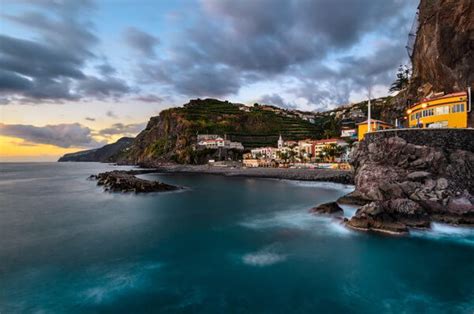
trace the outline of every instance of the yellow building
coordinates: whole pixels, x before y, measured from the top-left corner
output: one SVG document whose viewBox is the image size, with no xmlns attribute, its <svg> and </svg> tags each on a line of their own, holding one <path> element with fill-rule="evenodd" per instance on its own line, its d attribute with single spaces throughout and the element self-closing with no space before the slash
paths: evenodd
<svg viewBox="0 0 474 314">
<path fill-rule="evenodd" d="M 440 97 L 428 99 L 424 99 L 407 110 L 408 119 L 410 128 L 418 127 L 423 128 L 466 128 L 468 123 L 468 112 L 469 108 L 467 103 L 468 99 L 466 91 L 442 96 Z"/>
<path fill-rule="evenodd" d="M 381 120 L 371 119 L 371 126 L 369 131 L 368 121 L 367 120 L 363 122 L 357 124 L 358 126 L 358 139 L 359 141 L 363 140 L 364 137 L 366 133 L 370 132 L 374 132 L 380 130 L 390 129 L 394 128 L 394 126 Z"/>
</svg>

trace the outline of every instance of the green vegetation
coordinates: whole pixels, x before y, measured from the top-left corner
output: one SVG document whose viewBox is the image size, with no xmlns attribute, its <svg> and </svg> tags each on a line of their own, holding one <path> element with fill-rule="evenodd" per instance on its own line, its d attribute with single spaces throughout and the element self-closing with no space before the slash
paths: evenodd
<svg viewBox="0 0 474 314">
<path fill-rule="evenodd" d="M 406 65 L 400 65 L 397 72 L 396 76 L 396 80 L 392 84 L 389 90 L 389 92 L 393 92 L 400 91 L 404 89 L 408 86 L 411 75 L 411 69 Z"/>
<path fill-rule="evenodd" d="M 161 112 L 159 116 L 151 118 L 146 129 L 139 134 L 125 159 L 130 162 L 152 164 L 163 161 L 175 161 L 179 163 L 202 163 L 209 159 L 241 159 L 241 152 L 223 152 L 215 150 L 204 150 L 195 148 L 197 134 L 216 134 L 224 136 L 233 141 L 241 142 L 246 149 L 265 146 L 275 146 L 280 134 L 287 140 L 317 139 L 339 137 L 342 117 L 353 109 L 359 109 L 363 112 L 367 112 L 367 101 L 355 104 L 350 108 L 343 108 L 321 113 L 314 113 L 314 124 L 297 116 L 304 113 L 292 112 L 276 107 L 256 104 L 250 107 L 213 99 L 193 100 L 181 107 L 168 109 Z M 389 112 L 390 98 L 382 98 L 373 101 L 372 112 L 372 117 L 376 119 L 384 112 Z M 295 156 L 284 156 L 289 159 Z"/>
<path fill-rule="evenodd" d="M 324 125 L 311 123 L 294 116 L 286 116 L 283 114 L 267 110 L 262 106 L 254 106 L 249 108 L 249 112 L 240 110 L 238 106 L 231 103 L 212 99 L 193 101 L 181 108 L 175 109 L 189 124 L 189 128 L 196 134 L 215 134 L 226 135 L 229 139 L 241 142 L 247 148 L 270 145 L 275 145 L 280 133 L 286 140 L 296 140 L 308 138 L 322 138 L 324 135 Z"/>
<path fill-rule="evenodd" d="M 156 157 L 163 155 L 169 152 L 173 149 L 174 145 L 174 141 L 171 140 L 167 138 L 159 138 L 149 147 L 151 154 Z"/>
<path fill-rule="evenodd" d="M 330 162 L 334 162 L 337 157 L 341 156 L 344 152 L 346 148 L 339 146 L 335 144 L 330 144 L 326 146 L 322 149 L 322 151 L 318 157 L 320 160 Z"/>
</svg>

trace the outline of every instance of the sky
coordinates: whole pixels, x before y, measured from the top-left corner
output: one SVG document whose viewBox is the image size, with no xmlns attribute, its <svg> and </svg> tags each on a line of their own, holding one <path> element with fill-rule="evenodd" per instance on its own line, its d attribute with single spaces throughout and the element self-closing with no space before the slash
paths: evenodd
<svg viewBox="0 0 474 314">
<path fill-rule="evenodd" d="M 369 88 L 375 97 L 387 95 L 398 66 L 409 62 L 405 46 L 418 3 L 414 0 L 153 0 L 0 0 L 0 161 L 54 161 L 64 153 L 93 148 L 112 142 L 123 136 L 134 136 L 145 127 L 149 118 L 158 114 L 163 109 L 184 104 L 190 99 L 211 97 L 247 104 L 260 103 L 310 111 L 321 111 L 365 99 Z"/>
</svg>

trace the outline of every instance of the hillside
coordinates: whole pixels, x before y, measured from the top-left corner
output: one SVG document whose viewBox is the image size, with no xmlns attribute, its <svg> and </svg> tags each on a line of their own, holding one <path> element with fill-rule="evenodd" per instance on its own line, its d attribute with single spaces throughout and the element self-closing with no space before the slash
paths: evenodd
<svg viewBox="0 0 474 314">
<path fill-rule="evenodd" d="M 247 107 L 243 105 L 212 99 L 195 99 L 181 107 L 168 109 L 161 112 L 159 116 L 151 118 L 145 130 L 138 135 L 127 156 L 122 162 L 130 163 L 151 164 L 162 161 L 174 161 L 180 163 L 200 163 L 198 154 L 202 153 L 193 150 L 197 134 L 215 134 L 226 135 L 229 140 L 242 142 L 246 149 L 268 145 L 275 145 L 280 134 L 287 140 L 296 140 L 308 138 L 321 138 L 328 134 L 324 132 L 332 122 L 332 117 L 318 116 L 313 123 L 300 118 L 297 114 L 271 106 L 259 106 Z"/>
<path fill-rule="evenodd" d="M 130 147 L 134 140 L 133 138 L 126 137 L 122 137 L 114 143 L 106 145 L 98 149 L 86 150 L 73 153 L 66 154 L 60 158 L 59 158 L 58 162 L 66 162 L 70 161 L 81 162 L 114 162 L 126 153 L 127 149 Z"/>
<path fill-rule="evenodd" d="M 289 110 L 267 105 L 255 105 L 251 107 L 213 99 L 195 99 L 180 107 L 167 109 L 149 120 L 147 127 L 135 139 L 125 138 L 121 139 L 116 143 L 107 145 L 102 148 L 63 155 L 59 161 L 85 161 L 116 162 L 128 164 L 143 164 L 149 166 L 159 162 L 167 162 L 171 161 L 186 164 L 199 164 L 222 153 L 234 157 L 240 157 L 242 152 L 229 151 L 219 152 L 212 150 L 194 150 L 197 134 L 218 134 L 224 136 L 233 141 L 241 142 L 246 149 L 264 146 L 275 146 L 280 134 L 287 140 L 297 140 L 311 138 L 315 139 L 335 137 L 339 137 L 342 123 L 348 120 L 359 122 L 366 118 L 367 101 L 349 105 L 325 112 L 318 113 Z M 392 97 L 386 97 L 372 100 L 372 114 L 373 118 L 379 119 L 386 115 L 391 104 Z M 386 121 L 393 122 L 395 118 Z"/>
</svg>

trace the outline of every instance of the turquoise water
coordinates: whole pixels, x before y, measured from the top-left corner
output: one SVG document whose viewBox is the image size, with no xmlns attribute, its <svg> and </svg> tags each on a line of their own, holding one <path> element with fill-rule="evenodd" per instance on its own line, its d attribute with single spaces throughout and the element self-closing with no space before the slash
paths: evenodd
<svg viewBox="0 0 474 314">
<path fill-rule="evenodd" d="M 414 232 L 410 237 L 391 237 L 359 233 L 348 230 L 331 220 L 310 215 L 307 211 L 313 205 L 335 199 L 349 191 L 351 187 L 326 183 L 311 183 L 201 175 L 142 175 L 187 187 L 184 191 L 161 194 L 131 195 L 105 193 L 91 181 L 86 180 L 87 176 L 114 167 L 96 163 L 46 163 L 42 164 L 0 164 L 0 313 L 209 313 L 474 313 L 474 230 L 437 225 L 432 231 Z M 346 215 L 350 216 L 354 209 L 347 208 Z"/>
</svg>

